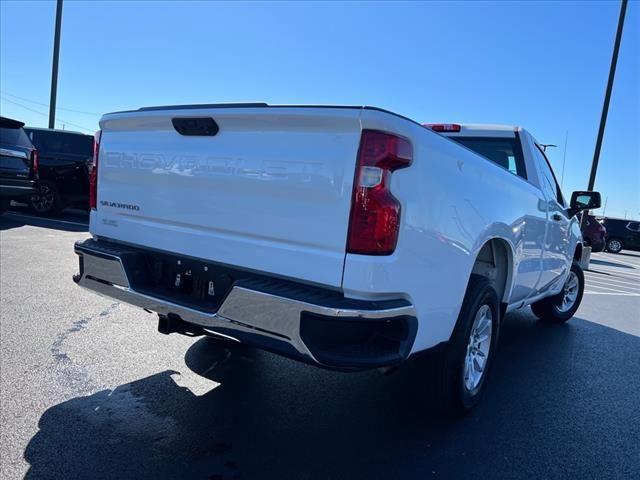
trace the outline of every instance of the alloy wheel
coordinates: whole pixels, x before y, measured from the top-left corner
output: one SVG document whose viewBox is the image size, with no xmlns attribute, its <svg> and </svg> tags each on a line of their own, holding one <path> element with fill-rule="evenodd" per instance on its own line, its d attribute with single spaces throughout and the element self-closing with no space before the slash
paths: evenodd
<svg viewBox="0 0 640 480">
<path fill-rule="evenodd" d="M 493 315 L 490 306 L 485 304 L 480 306 L 475 316 L 474 322 L 472 326 L 465 357 L 464 370 L 464 386 L 467 391 L 472 392 L 478 388 L 486 372 L 491 345 L 493 324 Z"/>
<path fill-rule="evenodd" d="M 622 248 L 621 242 L 617 239 L 613 239 L 609 241 L 608 246 L 608 250 L 609 250 L 615 253 L 616 252 L 620 251 Z"/>
<path fill-rule="evenodd" d="M 38 212 L 47 212 L 53 207 L 55 200 L 53 189 L 49 186 L 45 184 L 42 184 L 38 186 L 37 194 L 36 192 L 31 198 L 31 203 L 34 209 Z"/>
<path fill-rule="evenodd" d="M 557 307 L 558 310 L 563 313 L 571 309 L 574 305 L 578 296 L 579 286 L 579 282 L 578 277 L 575 272 L 571 271 L 567 279 L 563 288 L 562 295 L 562 299 L 561 303 Z"/>
</svg>

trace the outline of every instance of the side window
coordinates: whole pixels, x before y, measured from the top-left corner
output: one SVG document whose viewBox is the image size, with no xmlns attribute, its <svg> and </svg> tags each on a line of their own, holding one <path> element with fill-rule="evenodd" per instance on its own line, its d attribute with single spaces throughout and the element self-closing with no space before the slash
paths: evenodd
<svg viewBox="0 0 640 480">
<path fill-rule="evenodd" d="M 640 232 L 640 222 L 629 222 L 627 225 L 627 229 L 628 229 L 635 232 Z"/>
<path fill-rule="evenodd" d="M 540 168 L 541 176 L 541 187 L 546 196 L 550 198 L 554 198 L 560 205 L 565 206 L 565 203 L 560 189 L 556 180 L 555 176 L 545 155 L 540 147 L 536 143 L 536 147 L 534 150 L 534 155 Z"/>
</svg>

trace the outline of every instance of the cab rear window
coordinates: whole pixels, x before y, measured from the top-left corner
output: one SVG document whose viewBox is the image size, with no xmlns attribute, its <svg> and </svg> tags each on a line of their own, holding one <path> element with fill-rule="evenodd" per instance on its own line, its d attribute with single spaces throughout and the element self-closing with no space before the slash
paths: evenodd
<svg viewBox="0 0 640 480">
<path fill-rule="evenodd" d="M 88 157 L 93 155 L 93 137 L 86 135 L 59 132 L 42 130 L 31 130 L 30 132 L 34 144 L 39 151 L 45 154 L 67 153 L 70 154 L 83 155 Z"/>
<path fill-rule="evenodd" d="M 518 138 L 486 137 L 452 137 L 448 137 L 473 151 L 485 157 L 514 174 L 526 179 L 526 173 L 523 155 Z"/>
</svg>

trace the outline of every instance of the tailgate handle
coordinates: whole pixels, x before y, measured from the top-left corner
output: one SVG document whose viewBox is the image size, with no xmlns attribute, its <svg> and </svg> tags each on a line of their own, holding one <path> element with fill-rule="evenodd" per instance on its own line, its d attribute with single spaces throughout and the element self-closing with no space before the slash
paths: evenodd
<svg viewBox="0 0 640 480">
<path fill-rule="evenodd" d="M 180 134 L 186 136 L 214 136 L 219 132 L 219 127 L 213 119 L 209 117 L 181 117 L 179 118 L 172 118 L 172 123 L 175 130 Z"/>
</svg>

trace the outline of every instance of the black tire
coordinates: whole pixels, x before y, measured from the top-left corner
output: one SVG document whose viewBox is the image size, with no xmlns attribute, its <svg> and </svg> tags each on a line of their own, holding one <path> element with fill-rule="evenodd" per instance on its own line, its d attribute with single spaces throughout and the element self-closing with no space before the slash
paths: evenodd
<svg viewBox="0 0 640 480">
<path fill-rule="evenodd" d="M 607 239 L 606 244 L 606 248 L 608 252 L 613 253 L 619 253 L 624 247 L 624 245 L 621 239 L 616 237 L 612 237 Z"/>
<path fill-rule="evenodd" d="M 38 183 L 37 190 L 35 194 L 30 197 L 29 202 L 30 209 L 36 214 L 42 216 L 54 216 L 58 214 L 63 210 L 65 206 L 62 200 L 55 183 L 47 180 L 43 180 Z"/>
<path fill-rule="evenodd" d="M 0 215 L 3 214 L 9 209 L 11 201 L 10 199 L 0 198 Z"/>
<path fill-rule="evenodd" d="M 572 264 L 569 275 L 561 292 L 554 296 L 543 299 L 531 305 L 532 311 L 540 320 L 551 323 L 562 323 L 568 321 L 575 313 L 579 307 L 584 293 L 584 274 L 580 264 L 574 261 Z M 576 295 L 569 308 L 564 309 L 563 305 L 563 301 L 568 293 L 567 289 L 574 274 L 577 281 L 577 288 Z"/>
<path fill-rule="evenodd" d="M 442 350 L 425 358 L 428 362 L 429 380 L 429 385 L 434 405 L 438 410 L 454 417 L 458 417 L 468 413 L 478 404 L 495 356 L 500 326 L 500 310 L 497 294 L 490 280 L 475 274 L 471 276 L 458 319 L 450 340 Z M 476 316 L 486 305 L 491 313 L 491 328 L 488 353 L 485 364 L 476 386 L 472 388 L 466 387 L 465 366 Z"/>
</svg>

